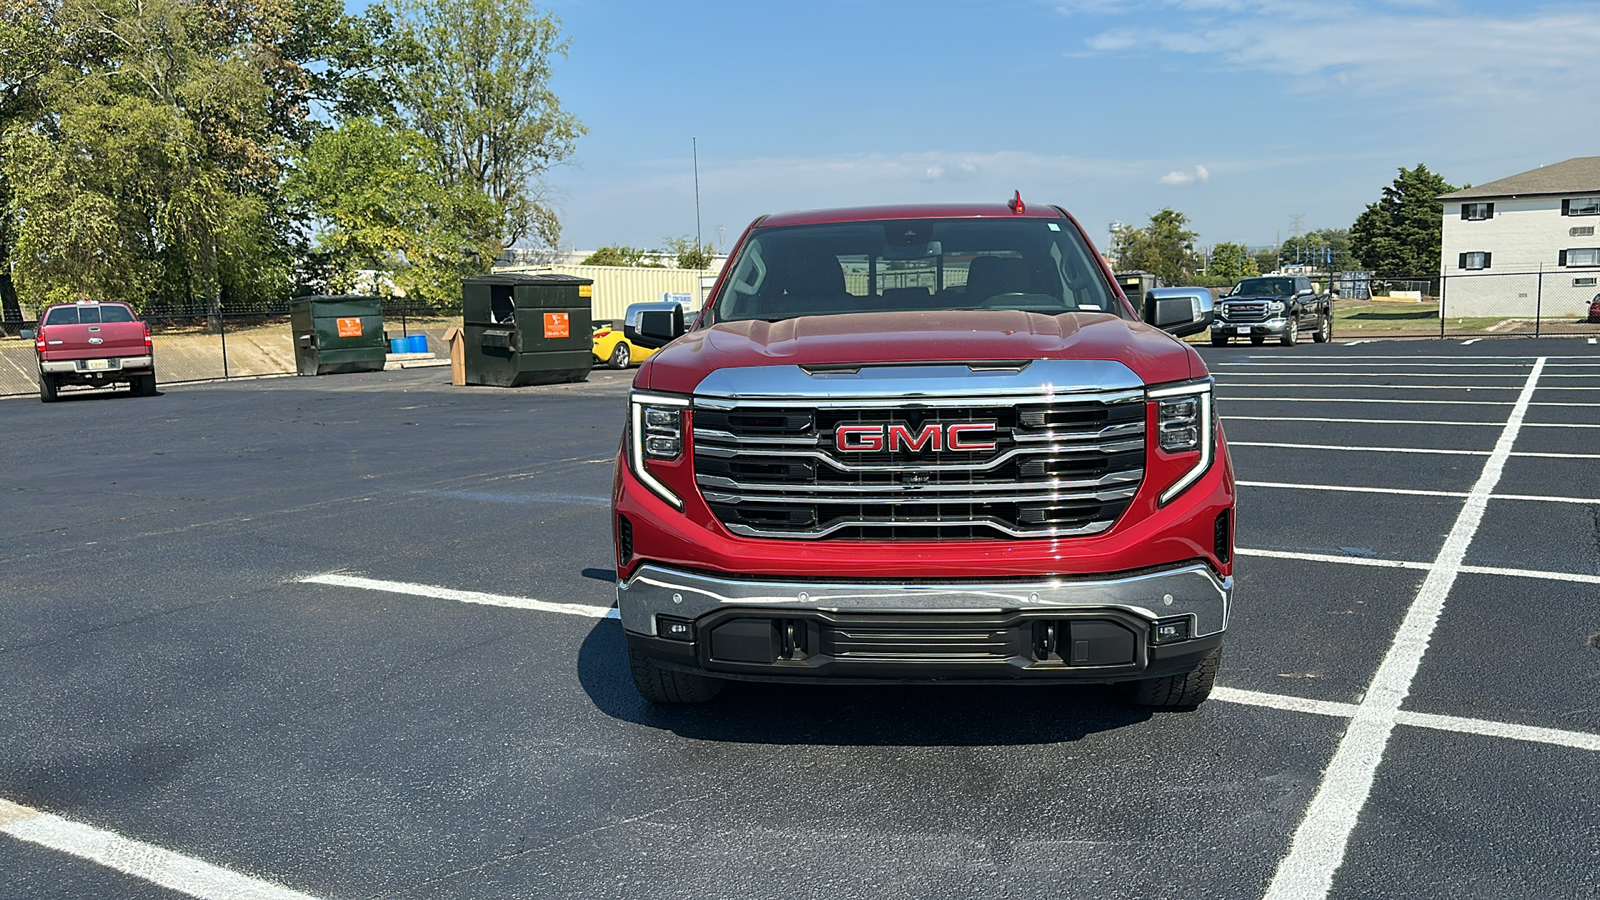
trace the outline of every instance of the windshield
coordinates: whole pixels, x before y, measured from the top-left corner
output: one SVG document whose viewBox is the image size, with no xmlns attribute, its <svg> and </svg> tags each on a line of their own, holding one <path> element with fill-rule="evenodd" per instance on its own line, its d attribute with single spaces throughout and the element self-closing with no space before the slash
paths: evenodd
<svg viewBox="0 0 1600 900">
<path fill-rule="evenodd" d="M 882 311 L 1019 310 L 1053 315 L 1071 312 L 1127 314 L 1115 298 L 1092 251 L 1067 220 L 966 218 L 902 220 L 793 226 L 757 230 L 744 245 L 713 304 L 711 321 L 778 320 L 803 316 Z"/>
<path fill-rule="evenodd" d="M 1295 290 L 1293 278 L 1254 278 L 1241 281 L 1230 294 L 1230 296 L 1255 296 L 1288 297 L 1292 296 Z"/>
</svg>

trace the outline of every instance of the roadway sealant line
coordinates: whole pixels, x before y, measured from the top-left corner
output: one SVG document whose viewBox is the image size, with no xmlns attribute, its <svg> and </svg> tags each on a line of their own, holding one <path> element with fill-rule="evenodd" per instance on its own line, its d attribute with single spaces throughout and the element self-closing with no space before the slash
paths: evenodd
<svg viewBox="0 0 1600 900">
<path fill-rule="evenodd" d="M 1494 447 L 1411 605 L 1324 773 L 1318 788 L 1266 892 L 1265 900 L 1319 900 L 1328 896 L 1362 808 L 1366 805 L 1392 732 L 1471 543 L 1487 511 L 1489 501 L 1515 443 L 1546 360 L 1537 359 Z"/>
<path fill-rule="evenodd" d="M 67 820 L 55 815 L 0 799 L 0 832 L 15 839 L 74 856 L 173 891 L 204 900 L 316 900 L 312 896 L 220 867 L 179 853 L 124 837 L 114 832 Z"/>
<path fill-rule="evenodd" d="M 516 596 L 453 589 L 439 586 L 390 581 L 338 574 L 324 574 L 304 577 L 297 580 L 303 583 L 330 585 L 456 601 L 466 603 L 516 608 L 601 619 L 619 617 L 616 607 L 605 607 L 583 604 L 557 603 Z"/>
<path fill-rule="evenodd" d="M 1376 568 L 1393 568 L 1423 570 L 1431 570 L 1434 564 L 1427 562 L 1398 560 L 1293 551 L 1284 551 L 1248 548 L 1235 548 L 1236 555 L 1241 556 L 1320 562 Z M 1461 565 L 1458 570 L 1464 574 L 1478 574 L 1590 584 L 1600 584 L 1600 575 L 1491 566 Z"/>
</svg>

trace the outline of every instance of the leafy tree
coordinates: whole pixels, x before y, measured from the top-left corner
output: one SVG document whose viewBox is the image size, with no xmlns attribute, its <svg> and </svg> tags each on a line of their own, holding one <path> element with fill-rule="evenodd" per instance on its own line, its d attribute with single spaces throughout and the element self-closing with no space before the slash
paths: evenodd
<svg viewBox="0 0 1600 900">
<path fill-rule="evenodd" d="M 1279 249 L 1280 258 L 1286 263 L 1304 262 L 1322 270 L 1330 265 L 1335 270 L 1342 271 L 1357 268 L 1357 261 L 1351 250 L 1350 230 L 1345 229 L 1317 229 L 1300 236 L 1288 238 Z M 1331 251 L 1331 263 L 1323 262 L 1327 255 L 1324 251 Z"/>
<path fill-rule="evenodd" d="M 10 142 L 4 139 L 8 132 L 32 122 L 40 115 L 44 103 L 42 85 L 59 57 L 62 43 L 55 4 L 49 0 L 18 0 L 0 13 L 0 321 L 12 326 L 19 325 L 23 318 L 12 268 L 17 223 L 14 206 L 13 185 L 9 175 Z"/>
<path fill-rule="evenodd" d="M 664 267 L 652 251 L 620 245 L 608 245 L 600 248 L 579 263 L 585 265 L 608 266 L 650 267 Z"/>
<path fill-rule="evenodd" d="M 675 256 L 679 267 L 685 269 L 705 270 L 710 268 L 715 255 L 713 246 L 709 243 L 700 248 L 688 235 L 681 237 L 668 237 L 664 239 L 668 252 Z"/>
<path fill-rule="evenodd" d="M 499 212 L 488 198 L 465 185 L 448 183 L 437 169 L 437 158 L 425 137 L 417 133 L 364 118 L 348 121 L 335 130 L 318 135 L 299 159 L 285 186 L 285 194 L 296 210 L 320 223 L 315 235 L 318 261 L 331 290 L 357 291 L 364 272 L 382 271 L 409 299 L 437 307 L 460 299 L 460 277 L 487 272 L 501 248 L 498 241 Z"/>
<path fill-rule="evenodd" d="M 1256 261 L 1249 253 L 1248 248 L 1240 244 L 1224 242 L 1216 245 L 1212 248 L 1210 265 L 1208 271 L 1214 277 L 1235 280 L 1253 275 L 1258 272 Z"/>
<path fill-rule="evenodd" d="M 1176 284 L 1191 276 L 1195 268 L 1194 243 L 1197 234 L 1186 229 L 1187 217 L 1169 208 L 1165 208 L 1152 216 L 1148 225 L 1143 228 L 1122 228 L 1114 235 L 1112 247 L 1118 268 L 1125 271 L 1140 270 L 1157 274 L 1166 284 Z"/>
<path fill-rule="evenodd" d="M 467 187 L 490 199 L 501 214 L 498 239 L 506 247 L 532 236 L 549 248 L 559 244 L 560 227 L 542 179 L 546 171 L 568 159 L 585 129 L 574 116 L 563 109 L 549 85 L 552 58 L 566 55 L 568 46 L 553 15 L 538 12 L 530 0 L 389 0 L 398 35 L 389 71 L 400 121 L 423 136 L 447 187 Z"/>
<path fill-rule="evenodd" d="M 1280 259 L 1279 250 L 1275 248 L 1267 248 L 1257 252 L 1253 257 L 1256 265 L 1256 274 L 1269 273 L 1277 270 Z"/>
<path fill-rule="evenodd" d="M 1442 240 L 1442 212 L 1435 198 L 1457 189 L 1419 163 L 1414 169 L 1400 168 L 1398 176 L 1390 186 L 1384 188 L 1382 197 L 1367 207 L 1350 228 L 1351 251 L 1364 267 L 1381 276 L 1415 275 L 1435 272 L 1439 268 Z"/>
</svg>

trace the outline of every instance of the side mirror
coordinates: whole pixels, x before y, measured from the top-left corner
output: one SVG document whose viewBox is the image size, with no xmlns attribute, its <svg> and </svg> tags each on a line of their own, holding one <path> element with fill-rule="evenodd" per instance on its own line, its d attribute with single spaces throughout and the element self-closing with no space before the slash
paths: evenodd
<svg viewBox="0 0 1600 900">
<path fill-rule="evenodd" d="M 19 333 L 19 338 L 24 341 L 31 341 L 36 339 L 36 332 L 32 329 L 22 329 Z"/>
<path fill-rule="evenodd" d="M 625 337 L 632 343 L 645 349 L 658 349 L 686 332 L 683 310 L 680 305 L 673 304 L 670 309 L 656 309 L 646 308 L 635 311 L 631 310 L 624 328 Z"/>
<path fill-rule="evenodd" d="M 1163 288 L 1150 291 L 1146 294 L 1143 316 L 1147 323 L 1180 337 L 1201 332 L 1210 327 L 1214 317 L 1214 308 L 1211 292 L 1204 288 Z"/>
</svg>

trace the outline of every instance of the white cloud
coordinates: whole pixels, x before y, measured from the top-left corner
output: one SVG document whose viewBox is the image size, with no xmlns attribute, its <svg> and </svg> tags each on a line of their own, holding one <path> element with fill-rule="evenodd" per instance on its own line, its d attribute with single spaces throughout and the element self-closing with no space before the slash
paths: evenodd
<svg viewBox="0 0 1600 900">
<path fill-rule="evenodd" d="M 1210 173 L 1203 165 L 1196 165 L 1193 172 L 1183 171 L 1172 171 L 1158 179 L 1158 183 L 1170 185 L 1184 185 L 1191 184 L 1197 181 L 1203 183 L 1209 181 Z"/>
</svg>

